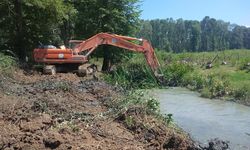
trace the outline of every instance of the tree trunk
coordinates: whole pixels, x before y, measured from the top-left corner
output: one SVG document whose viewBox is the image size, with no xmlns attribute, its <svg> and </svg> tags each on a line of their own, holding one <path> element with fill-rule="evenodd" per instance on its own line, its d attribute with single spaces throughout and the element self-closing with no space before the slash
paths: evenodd
<svg viewBox="0 0 250 150">
<path fill-rule="evenodd" d="M 105 45 L 104 44 L 102 48 L 104 52 L 104 54 L 103 58 L 105 58 L 103 60 L 102 71 L 107 72 L 109 72 L 111 68 L 112 63 L 112 59 L 111 50 L 109 47 L 110 46 Z"/>
<path fill-rule="evenodd" d="M 26 47 L 25 49 L 23 42 L 24 44 L 23 35 L 24 35 L 23 32 L 23 24 L 22 7 L 22 0 L 15 0 L 14 2 L 15 18 L 15 23 L 16 21 L 15 26 L 16 24 L 15 29 L 16 31 L 14 49 L 18 56 L 19 56 L 20 60 L 25 60 L 26 54 Z"/>
</svg>

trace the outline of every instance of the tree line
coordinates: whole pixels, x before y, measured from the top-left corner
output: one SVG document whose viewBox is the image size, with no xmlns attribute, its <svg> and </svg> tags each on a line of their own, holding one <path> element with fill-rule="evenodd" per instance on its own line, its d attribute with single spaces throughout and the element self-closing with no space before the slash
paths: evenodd
<svg viewBox="0 0 250 150">
<path fill-rule="evenodd" d="M 0 5 L 0 52 L 8 49 L 18 56 L 20 60 L 25 60 L 26 56 L 32 57 L 32 50 L 42 44 L 46 45 L 51 44 L 58 46 L 62 44 L 69 45 L 68 41 L 71 39 L 86 39 L 100 32 L 107 32 L 125 35 L 134 35 L 139 28 L 139 18 L 140 12 L 138 4 L 139 0 L 117 0 L 113 1 L 109 0 L 1 0 Z M 104 57 L 104 70 L 110 66 L 108 66 L 114 58 L 115 48 L 104 46 L 99 49 L 104 49 L 106 50 L 101 52 Z"/>
<path fill-rule="evenodd" d="M 230 49 L 238 49 L 243 48 L 250 49 L 250 28 L 233 24 L 219 20 L 206 16 L 202 21 L 198 21 L 188 20 L 179 19 L 175 20 L 171 18 L 165 19 L 142 20 L 142 24 L 137 36 L 142 37 L 149 39 L 154 47 L 163 50 L 175 52 L 187 52 L 210 51 Z"/>
</svg>

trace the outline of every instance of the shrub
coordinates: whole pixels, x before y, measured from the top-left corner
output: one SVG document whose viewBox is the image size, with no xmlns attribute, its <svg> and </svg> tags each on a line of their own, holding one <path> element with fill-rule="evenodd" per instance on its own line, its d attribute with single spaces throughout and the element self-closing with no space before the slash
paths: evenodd
<svg viewBox="0 0 250 150">
<path fill-rule="evenodd" d="M 2 53 L 0 53 L 0 72 L 4 72 L 8 71 L 7 72 L 13 68 L 13 66 L 17 65 L 16 64 L 15 59 L 13 57 L 5 55 Z"/>
<path fill-rule="evenodd" d="M 135 57 L 125 63 L 122 63 L 116 66 L 116 69 L 110 74 L 105 75 L 104 78 L 107 81 L 114 84 L 118 84 L 125 88 L 129 88 L 127 89 L 134 88 L 150 88 L 158 86 L 158 85 L 157 81 L 152 73 L 152 72 L 148 66 L 145 62 L 144 58 L 140 57 Z"/>
<path fill-rule="evenodd" d="M 183 86 L 185 86 L 192 89 L 199 90 L 203 89 L 205 85 L 205 77 L 200 74 L 197 72 L 193 72 L 186 74 L 183 78 Z"/>
<path fill-rule="evenodd" d="M 236 100 L 249 100 L 250 98 L 250 90 L 249 86 L 245 85 L 241 87 L 237 89 L 236 88 L 233 92 L 233 95 Z"/>
<path fill-rule="evenodd" d="M 167 80 L 168 85 L 173 86 L 177 86 L 182 85 L 183 81 L 183 79 L 184 75 L 194 70 L 192 66 L 187 64 L 177 63 L 178 62 L 171 64 L 165 67 L 163 72 L 164 74 L 165 79 Z"/>
<path fill-rule="evenodd" d="M 201 97 L 210 98 L 212 98 L 212 94 L 209 88 L 206 87 L 202 89 L 201 92 Z"/>
</svg>

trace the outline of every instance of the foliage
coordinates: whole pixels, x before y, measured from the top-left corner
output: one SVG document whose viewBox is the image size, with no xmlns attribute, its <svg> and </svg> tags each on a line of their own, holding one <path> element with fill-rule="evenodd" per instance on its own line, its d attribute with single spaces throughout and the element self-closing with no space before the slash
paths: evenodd
<svg viewBox="0 0 250 150">
<path fill-rule="evenodd" d="M 128 35 L 133 36 L 138 27 L 139 23 L 139 18 L 140 12 L 138 6 L 138 0 L 118 0 L 114 1 L 98 0 L 87 0 L 83 1 L 75 1 L 74 4 L 75 8 L 79 11 L 76 21 L 75 30 L 76 38 L 83 39 L 89 38 L 89 37 L 94 35 L 100 32 L 106 32 L 124 35 Z M 102 71 L 110 71 L 111 65 L 118 61 L 123 57 L 125 53 L 117 48 L 104 45 L 97 51 L 97 55 L 103 55 L 104 59 L 103 60 L 103 66 Z"/>
<path fill-rule="evenodd" d="M 175 20 L 171 18 L 163 19 L 146 20 L 142 20 L 142 24 L 140 29 L 137 33 L 138 36 L 145 38 L 150 40 L 155 48 L 170 52 L 190 52 L 213 51 L 229 49 L 235 49 L 246 48 L 250 49 L 250 28 L 233 24 L 205 16 L 203 20 L 199 21 L 186 20 L 180 19 Z"/>
<path fill-rule="evenodd" d="M 240 70 L 241 66 L 247 62 L 250 62 L 250 50 L 230 50 L 219 52 L 186 53 L 182 53 L 176 54 L 156 50 L 156 53 L 161 64 L 161 69 L 164 75 L 167 85 L 172 86 L 183 86 L 188 88 L 194 90 L 201 92 L 201 96 L 210 98 L 227 97 L 233 97 L 240 100 L 242 102 L 248 99 L 250 95 L 249 92 L 250 78 L 249 73 L 245 70 Z M 106 75 L 106 79 L 113 83 L 119 84 L 123 87 L 130 88 L 146 88 L 159 87 L 155 81 L 151 77 L 150 70 L 145 71 L 144 69 L 147 67 L 140 55 L 135 54 L 129 61 L 125 59 L 124 62 L 118 65 L 116 70 L 113 71 L 113 75 Z M 204 65 L 205 64 L 215 58 L 216 55 L 217 59 L 213 63 L 213 67 L 210 69 L 206 69 Z M 225 65 L 221 65 L 222 60 L 228 63 Z"/>
<path fill-rule="evenodd" d="M 206 83 L 206 88 L 207 86 L 211 94 L 211 97 L 208 98 L 220 97 L 224 96 L 230 92 L 229 85 L 229 81 L 226 79 L 225 79 L 211 75 L 209 75 L 206 80 L 207 80 Z"/>
<path fill-rule="evenodd" d="M 182 84 L 184 75 L 189 72 L 193 71 L 193 70 L 192 66 L 191 66 L 187 64 L 183 64 L 178 62 L 173 62 L 175 63 L 170 64 L 165 67 L 164 68 L 164 72 L 163 70 L 164 76 L 167 80 L 168 85 L 173 86 L 181 85 Z"/>
<path fill-rule="evenodd" d="M 145 113 L 152 115 L 159 115 L 160 109 L 160 104 L 158 100 L 150 96 L 149 95 L 145 90 L 132 90 L 124 94 L 126 95 L 113 101 L 109 101 L 106 105 L 110 106 L 113 110 L 114 112 L 119 113 L 120 113 L 129 109 L 130 108 L 139 106 L 138 107 L 143 108 L 143 111 L 145 111 Z M 131 119 L 133 118 L 128 118 L 128 122 L 131 122 Z"/>
<path fill-rule="evenodd" d="M 235 99 L 236 97 L 236 100 L 249 100 L 250 96 L 250 89 L 249 85 L 243 85 L 243 86 L 239 88 L 234 90 L 233 95 Z"/>
<path fill-rule="evenodd" d="M 27 55 L 30 54 L 31 50 L 38 46 L 39 42 L 45 44 L 62 44 L 62 39 L 60 38 L 61 32 L 60 27 L 63 23 L 63 21 L 69 19 L 69 15 L 74 14 L 75 12 L 74 8 L 70 5 L 60 0 L 37 0 L 9 1 L 5 0 L 0 3 L 1 16 L 0 23 L 1 27 L 0 32 L 5 34 L 0 34 L 0 46 L 2 49 L 6 49 L 14 51 L 23 61 Z"/>
<path fill-rule="evenodd" d="M 10 56 L 5 55 L 2 53 L 0 53 L 0 71 L 1 75 L 3 73 L 5 73 L 9 71 L 15 66 L 16 66 L 16 62 L 14 58 Z"/>
<path fill-rule="evenodd" d="M 117 65 L 115 70 L 110 74 L 105 75 L 105 79 L 110 82 L 116 84 L 118 84 L 125 88 L 150 88 L 155 87 L 158 85 L 156 80 L 147 64 L 146 65 L 145 60 L 142 55 L 136 54 L 132 58 L 128 59 L 130 60 L 126 59 L 123 61 L 127 63 L 122 63 Z"/>
<path fill-rule="evenodd" d="M 171 125 L 169 124 L 173 123 L 174 119 L 173 118 L 173 114 L 166 114 L 162 117 L 164 117 L 164 121 L 168 124 L 166 125 Z"/>
<path fill-rule="evenodd" d="M 63 90 L 64 92 L 69 91 L 71 90 L 70 85 L 66 82 L 60 82 L 56 83 L 55 87 L 60 90 Z"/>
<path fill-rule="evenodd" d="M 113 101 L 108 104 L 113 110 L 116 114 L 121 115 L 121 113 L 127 112 L 128 111 L 134 108 L 135 109 L 137 110 L 139 114 L 149 115 L 153 115 L 154 116 L 158 119 L 163 121 L 166 125 L 174 125 L 173 123 L 174 119 L 173 118 L 173 114 L 162 115 L 160 112 L 160 105 L 159 101 L 151 96 L 147 91 L 143 90 L 133 90 L 129 92 L 123 97 L 117 100 Z M 125 115 L 124 121 L 125 125 L 130 128 L 136 125 L 136 118 L 133 117 L 135 116 L 128 115 L 126 117 Z"/>
<path fill-rule="evenodd" d="M 42 43 L 46 45 L 51 44 L 58 46 L 64 44 L 68 46 L 68 41 L 73 38 L 85 39 L 99 32 L 108 32 L 126 35 L 133 35 L 139 23 L 139 16 L 140 12 L 138 8 L 138 0 L 119 0 L 115 1 L 97 0 L 84 0 L 79 1 L 65 0 L 66 1 L 58 0 L 12 0 L 14 1 L 2 0 L 0 4 L 0 49 L 6 50 L 10 50 L 16 53 L 19 58 L 23 61 L 25 60 L 26 56 L 31 56 L 32 50 Z M 114 58 L 113 54 L 116 49 L 104 56 L 106 57 Z"/>
<path fill-rule="evenodd" d="M 194 90 L 199 90 L 204 88 L 205 84 L 205 76 L 204 76 L 200 74 L 196 71 L 192 72 L 190 72 L 186 74 L 183 78 L 183 83 L 182 85 Z"/>
<path fill-rule="evenodd" d="M 129 128 L 131 128 L 135 123 L 134 118 L 132 116 L 128 116 L 127 118 L 126 116 L 124 123 L 125 121 L 125 125 Z"/>
</svg>

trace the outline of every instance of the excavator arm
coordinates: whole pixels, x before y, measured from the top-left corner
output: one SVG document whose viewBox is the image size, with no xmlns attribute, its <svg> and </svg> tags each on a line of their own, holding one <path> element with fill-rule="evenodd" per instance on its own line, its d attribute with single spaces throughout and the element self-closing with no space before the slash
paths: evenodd
<svg viewBox="0 0 250 150">
<path fill-rule="evenodd" d="M 147 62 L 147 63 L 153 72 L 155 76 L 159 76 L 159 67 L 160 65 L 158 61 L 153 48 L 150 43 L 146 40 L 144 39 L 140 39 L 126 36 L 122 36 L 114 34 L 103 33 L 99 33 L 90 38 L 85 41 L 69 41 L 75 43 L 73 42 L 79 43 L 73 49 L 73 53 L 76 54 L 84 53 L 85 51 L 85 56 L 87 57 L 100 45 L 106 44 L 136 52 L 143 53 Z M 136 44 L 131 42 L 134 41 L 138 41 L 142 44 Z"/>
</svg>

